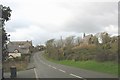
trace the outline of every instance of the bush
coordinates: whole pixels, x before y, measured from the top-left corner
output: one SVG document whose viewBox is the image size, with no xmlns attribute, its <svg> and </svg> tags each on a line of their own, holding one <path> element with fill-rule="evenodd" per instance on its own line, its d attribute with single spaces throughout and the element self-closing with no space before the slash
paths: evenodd
<svg viewBox="0 0 120 80">
<path fill-rule="evenodd" d="M 112 49 L 114 48 L 109 49 L 105 49 L 105 50 L 98 48 L 100 49 L 95 50 L 97 51 L 96 54 L 96 58 L 94 58 L 98 61 L 117 61 L 118 52 L 117 49 Z"/>
<path fill-rule="evenodd" d="M 104 62 L 102 61 L 107 61 L 107 55 L 103 52 L 101 53 L 96 54 L 95 60 L 97 61 Z"/>
<path fill-rule="evenodd" d="M 17 57 L 13 60 L 17 61 L 21 61 L 22 60 L 21 57 Z"/>
<path fill-rule="evenodd" d="M 68 60 L 78 61 L 79 60 L 79 56 L 76 54 L 71 54 L 67 57 L 67 61 Z"/>
</svg>

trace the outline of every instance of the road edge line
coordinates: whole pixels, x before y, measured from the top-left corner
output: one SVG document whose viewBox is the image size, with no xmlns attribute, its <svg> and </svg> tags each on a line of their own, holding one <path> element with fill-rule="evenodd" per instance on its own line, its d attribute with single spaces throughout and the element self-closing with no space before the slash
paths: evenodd
<svg viewBox="0 0 120 80">
<path fill-rule="evenodd" d="M 75 77 L 80 78 L 82 79 L 83 78 L 74 74 L 70 74 L 70 75 Z"/>
<path fill-rule="evenodd" d="M 61 69 L 57 69 L 60 71 L 65 73 L 67 72 Z"/>
<path fill-rule="evenodd" d="M 34 70 L 36 80 L 39 80 L 38 77 L 35 67 Z"/>
</svg>

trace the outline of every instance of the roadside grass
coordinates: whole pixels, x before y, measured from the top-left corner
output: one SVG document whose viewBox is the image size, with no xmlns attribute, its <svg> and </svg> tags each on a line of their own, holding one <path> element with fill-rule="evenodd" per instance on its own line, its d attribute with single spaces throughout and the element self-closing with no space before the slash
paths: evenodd
<svg viewBox="0 0 120 80">
<path fill-rule="evenodd" d="M 98 62 L 94 60 L 83 61 L 79 61 L 65 60 L 57 61 L 49 58 L 45 56 L 44 56 L 47 60 L 60 64 L 61 64 L 74 67 L 85 69 L 94 71 L 106 73 L 116 75 L 118 75 L 118 64 L 110 61 L 104 62 Z"/>
<path fill-rule="evenodd" d="M 12 66 L 16 66 L 17 71 L 19 71 L 26 70 L 29 62 L 29 58 L 31 58 L 27 55 L 22 55 L 22 57 L 21 58 L 9 59 L 8 60 L 3 62 L 2 65 L 4 69 L 4 72 L 10 72 L 10 67 Z"/>
<path fill-rule="evenodd" d="M 13 61 L 15 62 L 10 61 L 8 62 L 3 63 L 3 67 L 5 72 L 10 72 L 10 67 L 12 66 L 16 66 L 17 70 L 18 71 L 25 70 L 27 67 L 28 63 L 25 61 Z"/>
</svg>

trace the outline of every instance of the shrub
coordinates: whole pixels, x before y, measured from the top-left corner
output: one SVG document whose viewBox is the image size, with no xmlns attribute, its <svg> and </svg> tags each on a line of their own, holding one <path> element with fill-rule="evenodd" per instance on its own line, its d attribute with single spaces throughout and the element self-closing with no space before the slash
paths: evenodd
<svg viewBox="0 0 120 80">
<path fill-rule="evenodd" d="M 68 54 L 67 60 L 79 61 L 77 60 L 79 60 L 79 56 L 76 54 L 70 54 L 69 56 Z"/>
</svg>

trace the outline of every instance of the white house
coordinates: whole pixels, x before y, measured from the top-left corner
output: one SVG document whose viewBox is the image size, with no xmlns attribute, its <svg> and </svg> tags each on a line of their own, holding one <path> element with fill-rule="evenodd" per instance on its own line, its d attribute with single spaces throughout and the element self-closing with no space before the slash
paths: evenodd
<svg viewBox="0 0 120 80">
<path fill-rule="evenodd" d="M 14 52 L 8 54 L 9 58 L 14 58 L 21 57 L 21 53 L 18 53 L 20 52 L 16 49 L 15 51 L 14 49 Z"/>
</svg>

